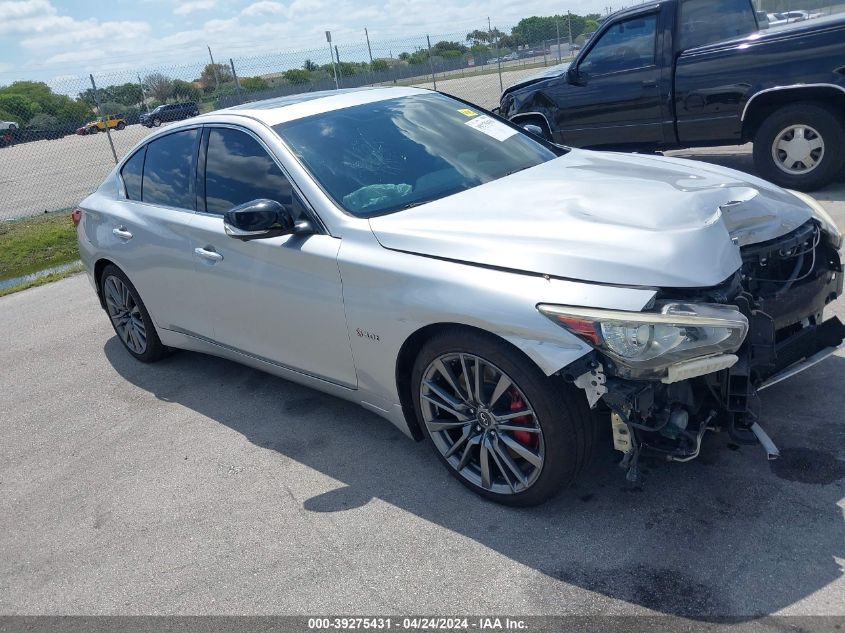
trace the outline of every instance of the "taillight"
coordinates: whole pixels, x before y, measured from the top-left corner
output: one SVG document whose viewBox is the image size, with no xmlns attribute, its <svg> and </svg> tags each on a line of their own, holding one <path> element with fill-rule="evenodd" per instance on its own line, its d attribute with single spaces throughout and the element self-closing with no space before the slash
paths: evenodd
<svg viewBox="0 0 845 633">
<path fill-rule="evenodd" d="M 79 225 L 82 215 L 82 210 L 79 208 L 75 208 L 71 214 L 71 218 L 75 227 Z"/>
</svg>

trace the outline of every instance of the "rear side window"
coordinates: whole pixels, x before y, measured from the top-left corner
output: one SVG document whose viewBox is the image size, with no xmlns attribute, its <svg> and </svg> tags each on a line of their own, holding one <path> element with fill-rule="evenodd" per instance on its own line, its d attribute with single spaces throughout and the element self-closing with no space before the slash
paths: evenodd
<svg viewBox="0 0 845 633">
<path fill-rule="evenodd" d="M 129 200 L 141 201 L 142 187 L 142 179 L 145 153 L 147 147 L 142 147 L 126 162 L 121 170 L 121 176 L 124 184 L 124 188 L 126 196 Z"/>
<path fill-rule="evenodd" d="M 737 37 L 741 37 L 757 31 L 757 24 L 753 8 L 750 0 L 684 0 L 681 9 L 680 36 L 680 48 L 684 50 Z"/>
<path fill-rule="evenodd" d="M 193 129 L 170 134 L 153 141 L 147 145 L 146 158 L 143 173 L 143 201 L 147 203 L 189 209 L 195 209 L 192 183 L 194 182 L 194 162 L 198 130 Z"/>
<path fill-rule="evenodd" d="M 228 128 L 210 129 L 207 148 L 205 189 L 207 213 L 222 214 L 235 206 L 258 199 L 271 199 L 290 207 L 296 217 L 302 208 L 295 202 L 291 184 L 271 157 L 257 140 L 245 132 Z"/>
</svg>

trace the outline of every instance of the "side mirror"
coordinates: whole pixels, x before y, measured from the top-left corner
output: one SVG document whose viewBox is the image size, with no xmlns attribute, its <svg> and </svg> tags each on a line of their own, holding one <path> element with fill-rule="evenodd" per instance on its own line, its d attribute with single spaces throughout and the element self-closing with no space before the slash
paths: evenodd
<svg viewBox="0 0 845 633">
<path fill-rule="evenodd" d="M 543 138 L 544 136 L 543 130 L 539 126 L 532 124 L 527 124 L 522 126 L 524 130 L 536 136 Z"/>
<path fill-rule="evenodd" d="M 576 67 L 570 67 L 567 69 L 566 76 L 567 82 L 572 85 L 581 86 L 586 85 L 588 76 L 587 73 L 581 71 Z"/>
<path fill-rule="evenodd" d="M 245 240 L 274 237 L 294 232 L 295 226 L 292 215 L 289 209 L 277 201 L 266 199 L 258 199 L 236 206 L 224 214 L 224 229 L 227 235 L 234 238 Z"/>
</svg>

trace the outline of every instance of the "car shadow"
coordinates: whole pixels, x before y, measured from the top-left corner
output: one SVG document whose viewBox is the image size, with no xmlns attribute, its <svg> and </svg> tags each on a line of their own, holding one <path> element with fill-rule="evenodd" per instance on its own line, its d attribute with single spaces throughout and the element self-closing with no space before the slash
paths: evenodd
<svg viewBox="0 0 845 633">
<path fill-rule="evenodd" d="M 781 462 L 767 462 L 760 446 L 737 446 L 723 433 L 707 435 L 700 459 L 688 464 L 644 462 L 645 484 L 637 487 L 626 485 L 608 434 L 604 434 L 594 460 L 577 485 L 543 506 L 526 509 L 507 508 L 482 500 L 451 478 L 426 443 L 414 443 L 385 421 L 355 405 L 232 362 L 182 351 L 153 366 L 136 362 L 113 336 L 104 346 L 105 355 L 120 376 L 163 401 L 180 404 L 234 430 L 259 447 L 280 453 L 346 485 L 303 501 L 305 512 L 343 512 L 377 498 L 471 539 L 543 574 L 536 576 L 544 591 L 521 587 L 537 596 L 539 612 L 559 612 L 567 583 L 661 613 L 704 619 L 723 617 L 755 618 L 781 610 L 811 595 L 843 576 L 836 559 L 845 558 L 845 533 L 841 508 L 845 464 L 830 449 L 842 445 L 845 390 L 830 388 L 841 383 L 845 359 L 835 357 L 764 393 L 764 425 L 783 451 Z M 549 590 L 549 578 L 560 582 L 561 595 Z"/>
</svg>

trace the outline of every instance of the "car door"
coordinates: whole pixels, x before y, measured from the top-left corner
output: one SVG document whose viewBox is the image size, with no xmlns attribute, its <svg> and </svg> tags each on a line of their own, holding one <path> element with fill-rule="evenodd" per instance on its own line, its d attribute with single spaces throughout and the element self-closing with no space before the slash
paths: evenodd
<svg viewBox="0 0 845 633">
<path fill-rule="evenodd" d="M 121 183 L 123 188 L 118 199 L 98 221 L 96 241 L 127 275 L 138 290 L 156 324 L 159 328 L 203 334 L 212 334 L 210 316 L 198 309 L 203 296 L 197 285 L 195 260 L 189 228 L 195 218 L 195 177 L 196 159 L 202 127 L 198 127 L 177 131 L 160 136 L 138 149 L 121 168 Z"/>
<path fill-rule="evenodd" d="M 200 274 L 205 288 L 207 304 L 214 317 L 214 339 L 217 343 L 265 360 L 346 386 L 356 386 L 357 382 L 346 325 L 340 276 L 336 260 L 341 241 L 318 229 L 319 224 L 274 157 L 257 135 L 243 128 L 228 126 L 206 126 L 199 155 L 197 221 L 192 231 Z M 257 199 L 272 199 L 287 206 L 297 218 L 310 220 L 316 232 L 245 241 L 225 235 L 222 214 L 233 207 Z"/>
<path fill-rule="evenodd" d="M 564 142 L 579 147 L 658 145 L 663 142 L 662 119 L 661 75 L 657 55 L 658 11 L 619 20 L 600 34 L 576 67 L 577 71 L 569 74 L 569 83 L 561 86 L 555 124 Z"/>
</svg>

